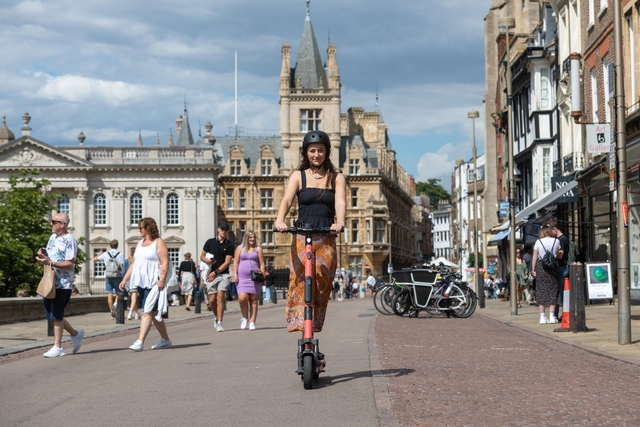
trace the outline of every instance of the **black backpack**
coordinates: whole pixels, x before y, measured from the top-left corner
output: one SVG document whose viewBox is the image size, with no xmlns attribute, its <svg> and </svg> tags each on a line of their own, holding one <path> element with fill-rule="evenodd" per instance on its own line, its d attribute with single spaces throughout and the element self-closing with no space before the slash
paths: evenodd
<svg viewBox="0 0 640 427">
<path fill-rule="evenodd" d="M 543 246 L 541 239 L 540 242 L 541 244 L 546 251 L 544 255 L 540 260 L 542 264 L 543 269 L 550 271 L 558 268 L 558 262 L 555 254 L 551 251 L 555 245 L 556 237 L 552 245 L 551 250 L 548 250 Z"/>
</svg>

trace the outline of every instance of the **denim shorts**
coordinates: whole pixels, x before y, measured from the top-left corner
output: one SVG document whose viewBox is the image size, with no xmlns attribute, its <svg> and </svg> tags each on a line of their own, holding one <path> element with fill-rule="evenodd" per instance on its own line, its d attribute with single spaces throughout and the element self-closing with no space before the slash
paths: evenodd
<svg viewBox="0 0 640 427">
<path fill-rule="evenodd" d="M 43 298 L 45 314 L 47 320 L 64 320 L 64 310 L 70 299 L 72 290 L 70 289 L 56 289 L 56 293 L 55 298 L 51 299 Z"/>
<path fill-rule="evenodd" d="M 141 300 L 140 305 L 140 306 L 144 312 L 145 303 L 148 296 L 151 290 L 151 288 L 137 288 L 137 290 L 140 300 Z M 154 312 L 158 311 L 158 301 L 155 302 L 152 312 Z"/>
<path fill-rule="evenodd" d="M 120 291 L 119 289 L 119 285 L 122 279 L 121 277 L 119 278 L 105 278 L 106 293 L 116 293 Z"/>
</svg>

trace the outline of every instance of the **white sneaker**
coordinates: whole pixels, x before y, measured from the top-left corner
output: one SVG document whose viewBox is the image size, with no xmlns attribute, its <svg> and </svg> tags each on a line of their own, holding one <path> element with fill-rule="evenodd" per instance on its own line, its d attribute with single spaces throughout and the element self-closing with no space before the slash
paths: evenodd
<svg viewBox="0 0 640 427">
<path fill-rule="evenodd" d="M 135 318 L 136 320 L 140 320 L 141 318 L 141 317 L 140 313 L 136 312 L 135 314 Z"/>
<path fill-rule="evenodd" d="M 549 322 L 549 320 L 545 317 L 547 316 L 542 316 L 544 317 L 540 317 L 540 324 L 548 324 Z"/>
<path fill-rule="evenodd" d="M 256 327 L 254 322 L 251 322 L 249 325 L 249 330 L 252 331 L 256 330 Z"/>
<path fill-rule="evenodd" d="M 53 346 L 50 350 L 43 354 L 44 357 L 49 358 L 65 356 L 65 355 L 64 351 L 62 347 L 57 347 Z"/>
<path fill-rule="evenodd" d="M 152 346 L 152 349 L 157 349 L 168 348 L 172 346 L 172 342 L 168 339 L 161 338 L 160 342 L 157 344 Z"/>
<path fill-rule="evenodd" d="M 77 334 L 76 336 L 72 336 L 71 338 L 73 345 L 72 353 L 77 353 L 81 347 L 83 338 L 84 336 L 84 331 L 83 329 L 79 329 L 77 330 Z"/>
<path fill-rule="evenodd" d="M 132 320 L 133 318 L 133 314 L 130 310 L 127 317 L 127 320 Z"/>
<path fill-rule="evenodd" d="M 218 321 L 215 326 L 217 332 L 223 332 L 225 331 L 223 327 L 222 322 Z"/>
<path fill-rule="evenodd" d="M 214 325 L 217 325 L 218 321 L 218 319 L 216 315 L 212 316 L 214 317 Z"/>
<path fill-rule="evenodd" d="M 243 318 L 241 320 L 241 324 L 240 328 L 241 330 L 245 330 L 247 328 L 248 320 L 249 319 Z"/>
<path fill-rule="evenodd" d="M 558 319 L 554 316 L 550 316 L 550 317 L 548 321 L 549 324 L 555 324 L 559 323 Z"/>
<path fill-rule="evenodd" d="M 143 350 L 143 342 L 139 340 L 137 340 L 128 348 L 135 351 L 137 352 Z"/>
</svg>

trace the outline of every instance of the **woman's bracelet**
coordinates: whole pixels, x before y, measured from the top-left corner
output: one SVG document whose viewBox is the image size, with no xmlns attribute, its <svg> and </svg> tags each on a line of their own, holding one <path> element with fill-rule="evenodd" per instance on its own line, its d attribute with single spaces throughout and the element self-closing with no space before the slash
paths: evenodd
<svg viewBox="0 0 640 427">
<path fill-rule="evenodd" d="M 158 279 L 158 282 L 163 282 L 164 284 L 165 280 L 163 279 Z"/>
</svg>

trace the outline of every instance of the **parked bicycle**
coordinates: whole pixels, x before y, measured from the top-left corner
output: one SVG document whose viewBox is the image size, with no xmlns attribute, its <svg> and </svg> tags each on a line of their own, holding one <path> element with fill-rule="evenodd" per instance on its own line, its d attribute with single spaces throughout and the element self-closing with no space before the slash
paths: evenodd
<svg viewBox="0 0 640 427">
<path fill-rule="evenodd" d="M 396 284 L 402 287 L 398 292 L 394 292 L 392 303 L 393 312 L 397 315 L 404 316 L 417 317 L 420 311 L 424 310 L 431 314 L 443 314 L 448 317 L 453 316 L 465 319 L 474 313 L 477 305 L 477 297 L 474 291 L 468 287 L 467 283 L 461 280 L 461 276 L 443 270 L 423 269 L 413 269 L 411 270 L 401 270 L 393 273 Z"/>
</svg>

